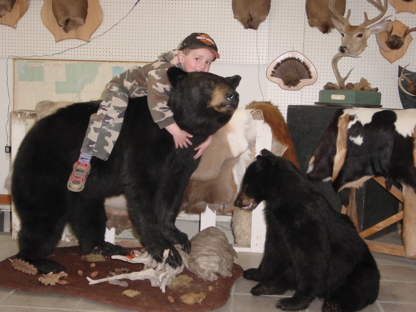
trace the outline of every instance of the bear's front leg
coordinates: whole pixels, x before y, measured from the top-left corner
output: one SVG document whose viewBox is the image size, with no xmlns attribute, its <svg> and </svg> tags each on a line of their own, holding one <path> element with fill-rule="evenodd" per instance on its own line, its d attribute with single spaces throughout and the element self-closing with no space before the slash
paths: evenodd
<svg viewBox="0 0 416 312">
<path fill-rule="evenodd" d="M 142 240 L 147 250 L 157 262 L 163 262 L 163 255 L 165 250 L 169 248 L 169 254 L 166 261 L 171 267 L 175 268 L 182 265 L 182 259 L 179 253 L 176 249 L 170 242 L 166 240 L 163 234 L 157 229 L 149 231 L 148 235 L 142 235 Z"/>
<path fill-rule="evenodd" d="M 288 289 L 289 288 L 283 285 L 284 284 L 277 283 L 273 281 L 268 281 L 270 282 L 261 282 L 251 289 L 251 294 L 255 296 L 266 295 L 281 295 L 285 293 Z"/>
<path fill-rule="evenodd" d="M 162 231 L 166 239 L 174 245 L 180 245 L 182 250 L 188 253 L 191 251 L 191 244 L 187 234 L 182 232 L 175 227 L 173 228 L 166 228 Z"/>
<path fill-rule="evenodd" d="M 191 249 L 191 244 L 186 234 L 182 232 L 175 226 L 175 222 L 180 209 L 183 194 L 193 172 L 196 168 L 200 160 L 194 160 L 192 157 L 194 153 L 193 148 L 188 151 L 175 150 L 166 162 L 164 170 L 165 173 L 158 187 L 158 191 L 156 195 L 156 209 L 160 228 L 166 239 L 173 244 L 179 244 L 182 250 L 189 253 Z"/>
</svg>

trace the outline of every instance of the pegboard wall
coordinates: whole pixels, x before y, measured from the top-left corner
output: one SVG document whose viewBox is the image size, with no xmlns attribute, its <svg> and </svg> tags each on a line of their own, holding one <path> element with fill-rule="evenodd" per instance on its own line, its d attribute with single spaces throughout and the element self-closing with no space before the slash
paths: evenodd
<svg viewBox="0 0 416 312">
<path fill-rule="evenodd" d="M 241 24 L 234 20 L 231 5 L 231 0 L 155 0 L 101 0 L 100 4 L 103 10 L 103 21 L 88 43 L 75 39 L 64 40 L 56 43 L 53 36 L 43 24 L 40 15 L 43 4 L 43 0 L 31 0 L 27 12 L 18 23 L 16 30 L 0 24 L 0 39 L 3 47 L 0 52 L 2 57 L 44 57 L 64 59 L 94 60 L 105 61 L 154 61 L 161 53 L 178 47 L 181 40 L 192 32 L 206 32 L 214 38 L 219 48 L 221 57 L 218 63 L 253 64 L 258 64 L 258 52 L 262 56 L 260 60 L 264 64 L 267 60 L 268 29 L 267 22 L 258 32 L 252 31 L 243 31 Z M 258 49 L 253 49 L 258 43 Z"/>
<path fill-rule="evenodd" d="M 327 82 L 336 82 L 331 63 L 340 43 L 340 34 L 335 30 L 325 35 L 308 25 L 305 10 L 305 0 L 295 0 L 289 1 L 273 0 L 270 13 L 266 21 L 262 23 L 257 31 L 244 29 L 240 23 L 233 18 L 231 0 L 104 0 L 100 1 L 104 14 L 103 22 L 94 34 L 89 42 L 73 39 L 65 40 L 55 43 L 54 37 L 43 24 L 40 16 L 43 0 L 31 0 L 28 11 L 18 23 L 16 29 L 0 24 L 0 58 L 31 58 L 112 61 L 152 61 L 161 53 L 176 47 L 183 38 L 193 32 L 205 32 L 210 34 L 217 43 L 221 57 L 215 64 L 218 68 L 223 64 L 236 65 L 242 73 L 238 72 L 243 78 L 252 75 L 265 75 L 265 67 L 277 57 L 289 51 L 297 51 L 303 53 L 316 67 L 318 74 L 317 82 L 298 91 L 289 91 L 281 89 L 278 85 L 268 81 L 261 87 L 266 91 L 263 100 L 270 100 L 279 107 L 285 116 L 288 105 L 311 104 L 318 101 L 319 92 Z M 368 41 L 369 45 L 359 58 L 342 58 L 339 64 L 340 71 L 343 76 L 353 67 L 349 80 L 357 83 L 363 76 L 382 93 L 382 106 L 388 108 L 401 108 L 397 87 L 397 76 L 398 66 L 409 64 L 408 70 L 416 71 L 416 55 L 415 42 L 411 43 L 405 56 L 391 65 L 380 53 L 373 35 Z M 360 24 L 363 20 L 363 12 L 367 12 L 370 18 L 378 14 L 377 10 L 365 0 L 347 0 L 347 9 L 352 9 L 350 24 Z M 416 15 L 409 13 L 395 13 L 394 8 L 390 6 L 387 13 L 393 20 L 397 19 L 408 26 L 416 27 Z M 260 87 L 254 84 L 252 89 Z"/>
</svg>

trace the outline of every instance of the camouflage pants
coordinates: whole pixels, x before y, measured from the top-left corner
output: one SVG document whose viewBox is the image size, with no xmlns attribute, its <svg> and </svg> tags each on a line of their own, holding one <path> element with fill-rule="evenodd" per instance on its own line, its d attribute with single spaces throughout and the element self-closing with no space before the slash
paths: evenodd
<svg viewBox="0 0 416 312">
<path fill-rule="evenodd" d="M 109 84 L 104 94 L 104 99 L 101 103 L 97 113 L 91 115 L 87 132 L 82 145 L 81 152 L 89 154 L 106 161 L 109 157 L 116 141 L 119 135 L 127 106 L 128 98 L 126 94 L 119 91 L 119 89 Z"/>
</svg>

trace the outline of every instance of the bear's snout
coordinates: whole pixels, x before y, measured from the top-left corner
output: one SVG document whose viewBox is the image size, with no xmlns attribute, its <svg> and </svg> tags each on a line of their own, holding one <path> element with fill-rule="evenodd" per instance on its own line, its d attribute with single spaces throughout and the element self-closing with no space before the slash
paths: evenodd
<svg viewBox="0 0 416 312">
<path fill-rule="evenodd" d="M 239 100 L 239 96 L 238 92 L 235 91 L 232 91 L 228 92 L 225 96 L 225 98 L 229 101 L 237 101 L 237 104 Z"/>
</svg>

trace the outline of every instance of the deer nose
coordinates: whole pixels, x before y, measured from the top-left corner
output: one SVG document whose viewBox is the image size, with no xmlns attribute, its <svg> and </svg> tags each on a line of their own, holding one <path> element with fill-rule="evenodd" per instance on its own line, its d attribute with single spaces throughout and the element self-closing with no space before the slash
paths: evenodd
<svg viewBox="0 0 416 312">
<path fill-rule="evenodd" d="M 339 48 L 339 52 L 344 53 L 346 53 L 347 49 L 347 47 L 345 46 L 340 46 Z"/>
</svg>

